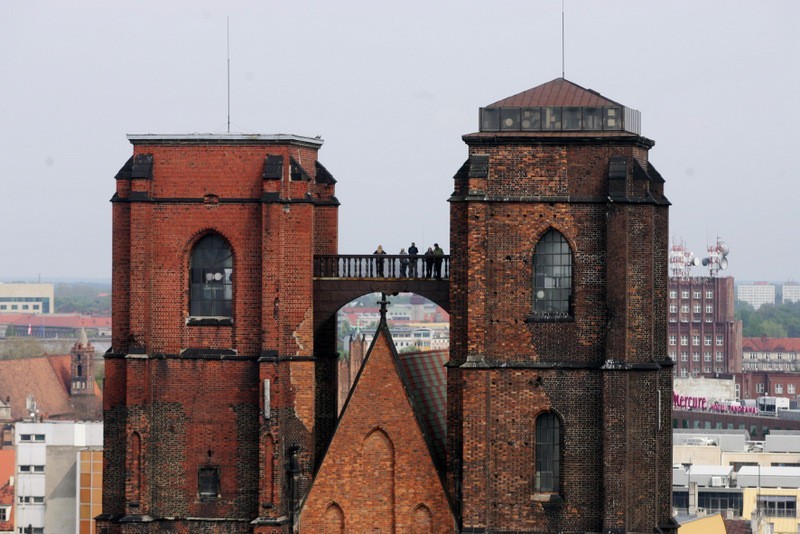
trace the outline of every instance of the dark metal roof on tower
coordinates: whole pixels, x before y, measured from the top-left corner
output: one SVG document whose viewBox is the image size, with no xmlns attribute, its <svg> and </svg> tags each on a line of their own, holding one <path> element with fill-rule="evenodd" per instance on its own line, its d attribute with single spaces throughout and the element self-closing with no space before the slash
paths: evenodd
<svg viewBox="0 0 800 534">
<path fill-rule="evenodd" d="M 600 106 L 598 107 L 621 106 L 620 104 L 603 96 L 594 90 L 588 89 L 563 78 L 557 78 L 549 82 L 508 97 L 491 104 L 486 108 L 509 107 L 527 107 L 550 106 L 583 107 Z"/>
<path fill-rule="evenodd" d="M 640 135 L 640 113 L 601 95 L 597 92 L 580 86 L 563 78 L 559 78 L 503 99 L 479 110 L 479 133 L 492 132 L 493 138 L 501 136 L 552 137 L 589 136 L 593 138 Z"/>
</svg>

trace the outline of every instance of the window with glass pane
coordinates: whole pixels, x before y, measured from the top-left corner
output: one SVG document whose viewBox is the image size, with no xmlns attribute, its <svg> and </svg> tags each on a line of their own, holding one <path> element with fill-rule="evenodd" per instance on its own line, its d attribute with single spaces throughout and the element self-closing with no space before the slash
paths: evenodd
<svg viewBox="0 0 800 534">
<path fill-rule="evenodd" d="M 501 108 L 501 118 L 500 125 L 502 130 L 520 130 L 520 108 Z"/>
<path fill-rule="evenodd" d="M 480 113 L 481 117 L 481 131 L 496 131 L 500 129 L 500 109 L 489 109 L 483 108 Z"/>
<path fill-rule="evenodd" d="M 602 108 L 583 108 L 583 129 L 588 130 L 602 130 Z"/>
<path fill-rule="evenodd" d="M 535 492 L 549 492 L 558 493 L 560 489 L 559 483 L 560 447 L 560 427 L 558 418 L 552 413 L 546 412 L 537 417 L 535 423 L 536 442 L 535 451 Z"/>
<path fill-rule="evenodd" d="M 572 313 L 571 307 L 572 293 L 572 255 L 569 245 L 563 235 L 554 230 L 548 230 L 536 246 L 534 253 L 534 293 L 533 311 L 535 316 L 548 317 L 569 317 Z"/>
<path fill-rule="evenodd" d="M 563 130 L 581 130 L 581 108 L 563 108 L 562 110 Z"/>
<path fill-rule="evenodd" d="M 762 495 L 758 497 L 758 509 L 764 513 L 764 515 L 771 517 L 796 517 L 796 496 L 790 496 L 766 495 Z"/>
<path fill-rule="evenodd" d="M 198 492 L 201 497 L 217 497 L 219 494 L 219 486 L 220 484 L 219 469 L 215 467 L 204 467 L 199 469 L 198 480 Z"/>
<path fill-rule="evenodd" d="M 622 125 L 621 120 L 621 110 L 617 108 L 604 108 L 604 130 L 620 130 Z"/>
<path fill-rule="evenodd" d="M 561 130 L 561 107 L 544 107 L 543 110 L 544 118 L 542 126 L 544 130 Z"/>
<path fill-rule="evenodd" d="M 190 315 L 194 316 L 217 317 L 230 317 L 232 309 L 232 255 L 231 250 L 225 241 L 219 236 L 214 233 L 201 239 L 196 245 L 192 253 L 190 278 L 191 280 Z"/>
<path fill-rule="evenodd" d="M 521 115 L 522 115 L 521 122 L 522 130 L 541 130 L 541 108 L 522 108 Z"/>
</svg>

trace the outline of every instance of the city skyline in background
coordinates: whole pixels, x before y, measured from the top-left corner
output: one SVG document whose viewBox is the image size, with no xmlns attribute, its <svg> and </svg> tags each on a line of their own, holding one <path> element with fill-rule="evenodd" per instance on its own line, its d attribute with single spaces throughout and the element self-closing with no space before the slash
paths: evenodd
<svg viewBox="0 0 800 534">
<path fill-rule="evenodd" d="M 0 222 L 6 230 L 0 280 L 111 279 L 111 204 L 115 174 L 133 152 L 126 133 L 227 132 L 227 24 L 230 20 L 231 132 L 289 133 L 325 139 L 319 158 L 338 181 L 340 253 L 370 253 L 379 243 L 391 254 L 415 242 L 426 247 L 438 241 L 449 254 L 449 198 L 453 175 L 468 155 L 460 136 L 477 130 L 478 108 L 562 75 L 561 2 L 506 2 L 487 11 L 482 4 L 455 2 L 376 5 L 359 1 L 327 5 L 232 2 L 223 6 L 215 2 L 61 3 L 45 0 L 38 2 L 7 2 L 0 6 L 0 66 L 6 106 L 0 109 L 3 194 L 0 198 Z M 670 235 L 701 258 L 718 236 L 730 244 L 730 268 L 722 273 L 743 281 L 800 279 L 800 250 L 787 245 L 795 241 L 793 199 L 799 188 L 793 159 L 794 129 L 800 118 L 793 94 L 800 72 L 791 68 L 800 39 L 794 29 L 800 18 L 800 5 L 785 0 L 768 4 L 674 2 L 650 5 L 627 0 L 599 4 L 583 0 L 566 1 L 565 34 L 566 78 L 642 112 L 642 134 L 656 141 L 651 158 L 666 180 L 666 197 L 672 202 Z"/>
</svg>

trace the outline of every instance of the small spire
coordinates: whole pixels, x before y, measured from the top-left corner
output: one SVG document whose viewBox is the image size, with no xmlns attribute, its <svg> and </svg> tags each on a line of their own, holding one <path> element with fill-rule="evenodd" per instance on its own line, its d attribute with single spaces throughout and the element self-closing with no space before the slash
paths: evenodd
<svg viewBox="0 0 800 534">
<path fill-rule="evenodd" d="M 386 324 L 386 320 L 387 306 L 391 303 L 387 299 L 386 293 L 381 293 L 381 300 L 376 303 L 380 305 L 380 316 L 381 314 L 380 322 L 385 325 Z"/>
<path fill-rule="evenodd" d="M 80 345 L 84 348 L 88 346 L 89 342 L 88 341 L 88 337 L 84 328 L 82 326 L 79 341 Z"/>
</svg>

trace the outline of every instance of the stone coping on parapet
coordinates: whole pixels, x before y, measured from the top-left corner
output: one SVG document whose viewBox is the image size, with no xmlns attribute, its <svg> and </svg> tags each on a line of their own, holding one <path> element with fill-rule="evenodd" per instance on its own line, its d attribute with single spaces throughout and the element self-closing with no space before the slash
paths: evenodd
<svg viewBox="0 0 800 534">
<path fill-rule="evenodd" d="M 305 137 L 293 134 L 241 134 L 225 133 L 221 134 L 203 133 L 192 133 L 188 134 L 127 134 L 127 139 L 134 145 L 144 144 L 159 145 L 182 145 L 186 144 L 203 145 L 227 145 L 231 144 L 242 145 L 281 145 L 290 144 L 318 148 L 322 146 L 325 141 L 320 138 Z"/>
</svg>

